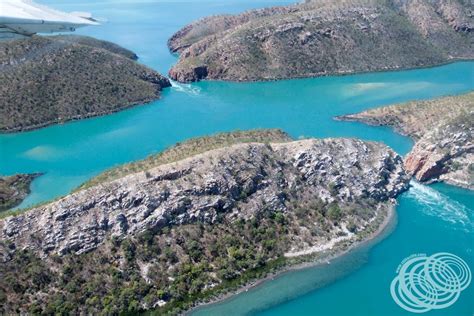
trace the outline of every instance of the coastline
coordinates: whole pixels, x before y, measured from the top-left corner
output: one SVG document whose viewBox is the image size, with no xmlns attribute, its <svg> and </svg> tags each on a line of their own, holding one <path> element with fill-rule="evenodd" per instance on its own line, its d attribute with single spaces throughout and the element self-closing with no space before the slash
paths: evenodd
<svg viewBox="0 0 474 316">
<path fill-rule="evenodd" d="M 380 223 L 375 230 L 369 233 L 368 237 L 365 238 L 357 234 L 355 239 L 347 240 L 348 244 L 343 242 L 336 244 L 335 249 L 330 251 L 316 252 L 310 254 L 287 259 L 294 259 L 298 262 L 292 263 L 288 263 L 274 272 L 270 272 L 263 278 L 252 281 L 234 290 L 230 290 L 229 292 L 220 294 L 208 301 L 198 302 L 187 310 L 179 314 L 188 316 L 201 309 L 216 304 L 221 303 L 242 293 L 257 288 L 265 283 L 290 272 L 300 270 L 311 268 L 322 267 L 327 264 L 330 264 L 330 260 L 341 259 L 350 252 L 359 250 L 365 247 L 371 248 L 392 233 L 396 226 L 398 219 L 396 209 L 397 203 L 393 202 L 391 205 L 387 205 L 385 213 L 382 219 L 375 217 L 373 222 L 379 221 Z"/>
<path fill-rule="evenodd" d="M 58 125 L 62 125 L 67 123 L 74 122 L 86 119 L 100 117 L 110 115 L 119 112 L 137 107 L 144 106 L 148 105 L 156 101 L 161 99 L 161 91 L 160 95 L 155 98 L 152 98 L 136 101 L 112 110 L 108 110 L 100 112 L 93 112 L 81 115 L 72 116 L 71 118 L 61 120 L 57 119 L 42 123 L 30 126 L 17 128 L 7 129 L 0 129 L 0 135 L 8 135 L 24 133 L 33 131 L 52 126 Z"/>
<path fill-rule="evenodd" d="M 454 179 L 452 179 L 448 177 L 446 177 L 439 179 L 435 179 L 430 183 L 427 184 L 440 183 L 444 183 L 444 184 L 459 188 L 467 190 L 474 191 L 474 187 L 471 185 L 467 183 L 461 182 Z"/>
<path fill-rule="evenodd" d="M 0 203 L 0 219 L 3 214 L 11 211 L 18 207 L 31 193 L 31 185 L 34 180 L 39 177 L 43 175 L 43 173 L 37 172 L 38 173 L 23 174 L 11 175 L 11 177 L 19 176 L 20 178 L 16 181 L 21 183 L 19 185 L 11 184 L 13 189 L 17 192 L 17 195 L 13 196 L 9 199 L 8 194 L 4 203 Z M 0 174 L 0 180 L 3 178 Z M 8 178 L 8 176 L 5 177 Z"/>
<path fill-rule="evenodd" d="M 416 70 L 436 68 L 460 62 L 474 62 L 474 58 L 451 58 L 439 63 L 422 65 L 412 67 L 408 66 L 392 67 L 387 67 L 384 69 L 364 70 L 358 71 L 338 71 L 321 73 L 317 73 L 281 78 L 266 78 L 242 80 L 234 79 L 205 78 L 194 81 L 186 82 L 178 81 L 170 78 L 170 80 L 183 84 L 191 84 L 203 81 L 204 82 L 218 82 L 241 83 L 258 83 L 273 82 L 295 80 L 315 79 L 329 77 L 342 77 L 375 73 L 390 72 L 398 72 Z"/>
<path fill-rule="evenodd" d="M 416 100 L 398 103 L 366 110 L 357 113 L 334 116 L 332 120 L 343 122 L 354 122 L 377 127 L 385 127 L 402 136 L 407 137 L 413 142 L 412 148 L 402 156 L 406 170 L 416 180 L 427 185 L 435 183 L 442 183 L 469 190 L 474 190 L 474 185 L 469 176 L 469 138 L 465 139 L 466 147 L 458 144 L 457 147 L 462 149 L 454 150 L 445 145 L 451 142 L 455 142 L 455 132 L 461 135 L 465 132 L 469 132 L 470 126 L 457 124 L 452 115 L 464 116 L 463 110 L 469 113 L 469 109 L 472 105 L 472 100 L 465 100 L 461 98 L 468 98 L 472 95 L 472 89 L 468 92 L 460 94 L 450 94 L 426 100 Z M 444 113 L 437 123 L 430 123 L 435 126 L 435 130 L 454 125 L 460 125 L 457 131 L 444 134 L 440 139 L 433 137 L 433 132 L 426 128 L 410 130 L 411 122 L 402 120 L 404 115 L 411 115 L 425 111 L 423 107 L 426 101 L 441 107 L 452 106 L 449 114 Z M 439 157 L 433 161 L 429 160 L 425 151 Z M 460 104 L 466 109 L 457 110 L 455 104 Z M 456 157 L 465 160 L 464 164 L 455 161 Z M 455 163 L 459 164 L 455 169 L 450 166 Z M 426 165 L 436 166 L 436 168 L 431 167 L 427 169 Z M 435 111 L 440 114 L 440 109 Z"/>
<path fill-rule="evenodd" d="M 474 58 L 454 58 L 442 63 L 429 65 L 425 65 L 414 67 L 401 67 L 376 70 L 341 72 L 318 74 L 313 74 L 284 78 L 273 78 L 253 80 L 238 80 L 216 79 L 204 79 L 192 82 L 184 82 L 174 81 L 181 84 L 194 84 L 200 81 L 209 82 L 224 82 L 241 84 L 250 83 L 262 83 L 284 81 L 314 79 L 332 77 L 342 77 L 360 75 L 374 73 L 407 71 L 425 69 L 435 68 L 462 62 L 474 62 Z M 74 116 L 70 118 L 62 120 L 54 120 L 30 126 L 18 128 L 6 129 L 0 129 L 0 135 L 8 135 L 24 133 L 35 131 L 44 128 L 56 125 L 62 125 L 68 123 L 79 121 L 91 118 L 101 117 L 134 108 L 148 105 L 161 99 L 163 91 L 160 91 L 160 95 L 156 97 L 132 102 L 128 104 L 112 110 L 97 112 Z M 342 115 L 334 118 L 334 119 L 340 121 L 357 121 L 344 117 L 347 115 Z M 402 133 L 398 133 L 404 136 L 407 136 Z M 169 86 L 163 88 L 169 88 Z"/>
</svg>

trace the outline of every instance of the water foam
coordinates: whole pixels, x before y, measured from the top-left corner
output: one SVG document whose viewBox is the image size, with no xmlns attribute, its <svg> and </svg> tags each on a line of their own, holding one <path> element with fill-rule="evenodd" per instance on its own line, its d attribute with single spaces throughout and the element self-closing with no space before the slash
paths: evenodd
<svg viewBox="0 0 474 316">
<path fill-rule="evenodd" d="M 176 91 L 185 93 L 189 95 L 199 95 L 201 91 L 201 89 L 197 87 L 190 84 L 183 84 L 173 81 L 171 81 L 172 88 Z"/>
<path fill-rule="evenodd" d="M 428 215 L 438 217 L 448 222 L 459 225 L 464 229 L 468 231 L 474 230 L 474 223 L 470 216 L 473 212 L 466 206 L 452 199 L 429 186 L 423 185 L 415 181 L 411 181 L 411 187 L 407 194 L 407 197 L 415 200 L 420 206 L 421 211 Z"/>
</svg>

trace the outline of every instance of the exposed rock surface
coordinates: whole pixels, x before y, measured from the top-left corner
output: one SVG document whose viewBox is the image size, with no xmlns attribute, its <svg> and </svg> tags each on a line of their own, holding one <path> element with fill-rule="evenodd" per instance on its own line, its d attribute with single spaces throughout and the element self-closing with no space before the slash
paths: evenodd
<svg viewBox="0 0 474 316">
<path fill-rule="evenodd" d="M 415 176 L 419 181 L 427 181 L 440 180 L 474 190 L 474 145 L 473 141 L 474 125 L 474 92 L 465 95 L 443 98 L 427 101 L 418 101 L 371 110 L 358 114 L 344 116 L 339 119 L 360 121 L 373 125 L 386 125 L 394 128 L 400 133 L 411 137 L 417 142 L 405 159 L 405 166 L 408 172 Z"/>
<path fill-rule="evenodd" d="M 349 203 L 362 199 L 371 199 L 384 203 L 395 197 L 407 187 L 407 178 L 402 168 L 401 158 L 385 146 L 351 139 L 328 139 L 324 140 L 309 140 L 267 145 L 259 143 L 240 144 L 227 148 L 215 150 L 174 163 L 162 166 L 72 194 L 56 202 L 31 210 L 26 213 L 0 221 L 0 238 L 14 242 L 17 248 L 31 248 L 44 255 L 49 253 L 66 254 L 72 252 L 78 254 L 95 249 L 110 235 L 122 237 L 137 234 L 146 230 L 156 230 L 172 225 L 181 225 L 198 222 L 213 224 L 220 213 L 236 218 L 249 218 L 268 208 L 277 211 L 285 212 L 291 200 L 299 203 L 303 200 L 316 197 L 328 202 L 335 201 Z M 327 184 L 331 184 L 338 194 L 331 193 Z"/>
<path fill-rule="evenodd" d="M 135 62 L 137 55 L 112 43 L 81 36 L 61 36 L 45 37 L 35 36 L 31 38 L 0 42 L 0 115 L 0 132 L 11 132 L 28 130 L 66 121 L 101 115 L 120 110 L 134 105 L 146 103 L 158 99 L 163 88 L 170 86 L 170 82 L 157 72 Z"/>
<path fill-rule="evenodd" d="M 129 175 L 108 182 L 113 172 L 98 178 L 100 184 L 82 190 L 51 203 L 0 221 L 0 314 L 52 314 L 60 311 L 66 314 L 114 314 L 138 312 L 158 308 L 157 314 L 178 314 L 200 299 L 208 298 L 256 278 L 286 264 L 295 263 L 301 255 L 313 254 L 313 260 L 336 254 L 367 238 L 383 227 L 395 197 L 407 188 L 409 179 L 403 168 L 402 158 L 382 144 L 350 139 L 338 139 L 287 141 L 287 135 L 278 131 L 255 131 L 225 134 L 193 140 L 174 147 L 157 156 L 117 170 Z M 263 141 L 271 139 L 279 142 L 249 142 L 249 137 Z M 212 149 L 203 153 L 196 153 L 200 146 Z"/>
<path fill-rule="evenodd" d="M 0 212 L 7 210 L 16 206 L 20 204 L 23 200 L 30 192 L 30 185 L 35 177 L 39 176 L 39 174 L 19 174 L 15 175 L 6 177 L 0 177 Z"/>
<path fill-rule="evenodd" d="M 457 59 L 474 58 L 474 32 L 473 5 L 471 1 L 443 0 L 361 0 L 341 1 L 315 0 L 300 4 L 284 7 L 276 7 L 250 11 L 237 15 L 223 15 L 208 17 L 188 25 L 171 37 L 168 43 L 170 50 L 181 54 L 178 64 L 170 70 L 170 77 L 175 80 L 185 82 L 209 79 L 242 81 L 265 80 L 315 76 L 430 66 Z"/>
</svg>

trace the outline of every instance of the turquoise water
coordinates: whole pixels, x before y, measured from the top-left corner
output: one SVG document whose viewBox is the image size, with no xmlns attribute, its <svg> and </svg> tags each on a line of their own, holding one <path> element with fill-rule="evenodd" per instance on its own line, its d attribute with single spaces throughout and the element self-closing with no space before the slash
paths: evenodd
<svg viewBox="0 0 474 316">
<path fill-rule="evenodd" d="M 33 192 L 20 207 L 24 207 L 66 194 L 85 180 L 106 169 L 125 162 L 143 158 L 177 142 L 192 137 L 237 129 L 276 127 L 284 129 L 294 137 L 356 137 L 384 142 L 403 155 L 412 147 L 412 142 L 386 128 L 369 127 L 358 123 L 338 122 L 331 119 L 336 115 L 355 112 L 392 103 L 461 93 L 474 90 L 474 62 L 462 62 L 435 68 L 407 71 L 262 83 L 241 83 L 203 82 L 191 85 L 176 84 L 164 92 L 162 100 L 112 115 L 54 126 L 27 133 L 0 135 L 0 174 L 11 174 L 21 172 L 45 172 L 33 184 Z M 203 314 L 243 314 L 247 313 L 271 315 L 396 315 L 404 313 L 391 300 L 388 287 L 398 265 L 403 258 L 413 253 L 447 251 L 459 255 L 473 266 L 472 192 L 444 185 L 424 186 L 417 185 L 399 199 L 399 223 L 392 235 L 370 250 L 363 249 L 329 265 L 290 273 L 233 299 L 199 312 Z M 214 13 L 233 13 L 252 8 L 288 3 L 292 1 L 247 0 L 173 1 L 68 1 L 50 0 L 41 2 L 64 10 L 91 11 L 95 16 L 107 18 L 109 22 L 99 27 L 82 29 L 79 33 L 113 41 L 138 53 L 141 62 L 165 74 L 177 58 L 167 51 L 166 41 L 173 32 L 194 19 Z M 454 306 L 446 310 L 429 313 L 435 315 L 472 315 L 474 310 L 469 298 L 473 299 L 472 285 Z"/>
</svg>

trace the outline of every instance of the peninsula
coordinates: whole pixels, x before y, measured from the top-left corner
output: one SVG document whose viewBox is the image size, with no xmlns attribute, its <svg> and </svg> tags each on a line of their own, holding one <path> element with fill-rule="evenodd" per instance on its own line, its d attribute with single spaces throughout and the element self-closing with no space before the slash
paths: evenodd
<svg viewBox="0 0 474 316">
<path fill-rule="evenodd" d="M 83 188 L 57 201 L 0 220 L 0 312 L 6 314 L 33 313 L 116 314 L 153 310 L 160 314 L 176 314 L 202 301 L 261 277 L 306 255 L 333 255 L 370 236 L 382 226 L 394 206 L 396 197 L 408 187 L 409 176 L 404 172 L 402 158 L 383 144 L 350 139 L 310 139 L 294 141 L 277 129 L 222 134 L 188 141 L 170 149 L 157 156 L 110 171 L 94 180 Z"/>
<path fill-rule="evenodd" d="M 472 1 L 454 0 L 353 0 L 345 1 L 309 0 L 300 4 L 249 11 L 238 15 L 222 15 L 207 17 L 184 27 L 170 38 L 168 44 L 171 51 L 180 53 L 180 60 L 169 72 L 170 78 L 182 82 L 197 81 L 203 79 L 241 81 L 270 80 L 404 69 L 431 66 L 457 60 L 474 58 L 474 6 Z"/>
<path fill-rule="evenodd" d="M 474 92 L 463 95 L 446 97 L 432 100 L 412 102 L 369 110 L 362 113 L 338 117 L 337 119 L 363 122 L 372 125 L 381 125 L 393 127 L 399 133 L 409 136 L 415 140 L 415 145 L 411 151 L 405 158 L 405 169 L 419 181 L 441 181 L 474 190 L 474 145 L 473 141 L 474 129 Z"/>
</svg>

